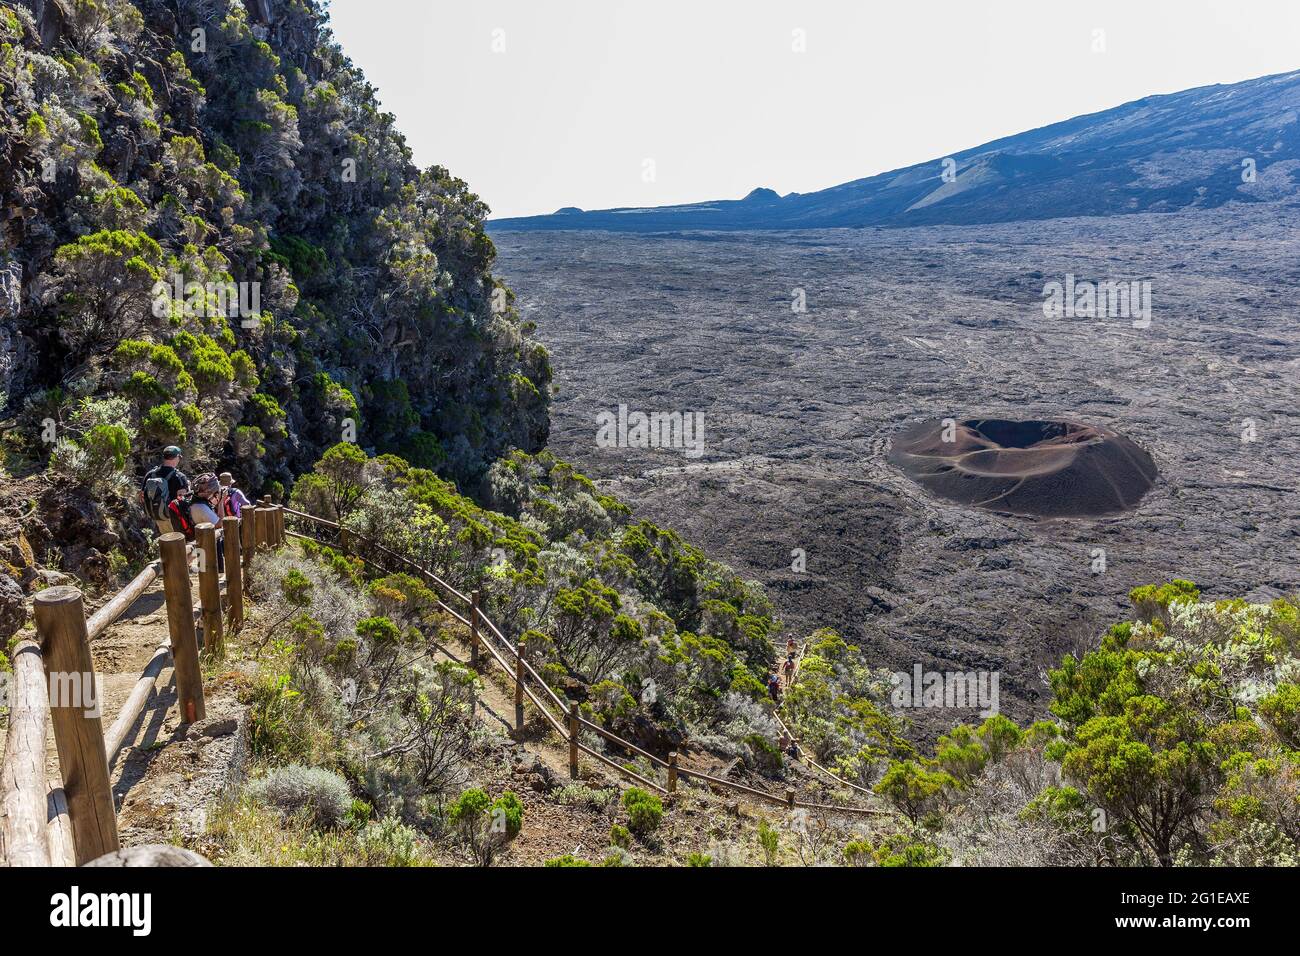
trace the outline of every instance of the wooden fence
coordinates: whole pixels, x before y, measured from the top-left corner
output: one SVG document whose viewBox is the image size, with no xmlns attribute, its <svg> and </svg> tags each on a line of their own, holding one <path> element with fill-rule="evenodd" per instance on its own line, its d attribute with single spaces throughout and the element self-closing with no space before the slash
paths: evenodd
<svg viewBox="0 0 1300 956">
<path fill-rule="evenodd" d="M 577 779 L 579 754 L 585 754 L 644 788 L 663 794 L 675 792 L 680 778 L 692 779 L 701 783 L 751 796 L 784 807 L 867 815 L 887 815 L 893 812 L 877 807 L 812 803 L 796 799 L 795 791 L 789 787 L 780 795 L 681 765 L 679 753 L 673 752 L 662 758 L 622 738 L 582 715 L 576 702 L 566 703 L 531 665 L 524 644 L 511 642 L 483 610 L 481 591 L 464 594 L 436 574 L 368 538 L 343 530 L 338 523 L 286 507 L 281 513 L 333 535 L 333 542 L 299 531 L 285 531 L 287 535 L 331 547 L 340 547 L 386 573 L 402 570 L 431 584 L 439 595 L 439 607 L 467 629 L 473 666 L 478 666 L 485 653 L 514 691 L 516 730 L 523 729 L 525 697 L 551 729 L 569 744 L 569 775 Z M 665 783 L 652 780 L 585 744 L 581 739 L 584 732 L 596 735 L 631 757 L 640 757 L 656 771 L 664 772 Z M 842 786 L 870 794 L 805 757 L 801 758 Z M 777 715 L 779 726 L 790 732 Z"/>
<path fill-rule="evenodd" d="M 220 546 L 215 526 L 200 523 L 192 545 L 176 532 L 160 537 L 160 556 L 88 618 L 80 590 L 63 586 L 47 588 L 35 597 L 36 640 L 22 640 L 15 649 L 8 735 L 0 768 L 0 862 L 12 866 L 79 865 L 120 848 L 110 775 L 170 658 L 173 668 L 178 710 L 183 725 L 204 719 L 205 712 L 196 616 L 202 624 L 204 655 L 222 655 L 227 628 L 236 632 L 245 620 L 244 572 L 257 551 L 281 547 L 290 536 L 344 549 L 385 573 L 406 572 L 433 585 L 441 609 L 466 628 L 474 667 L 485 661 L 501 671 L 514 693 L 516 729 L 524 728 L 526 702 L 569 747 L 569 773 L 576 780 L 583 754 L 646 789 L 665 795 L 676 792 L 682 778 L 786 807 L 871 816 L 891 812 L 877 807 L 810 803 L 796 798 L 793 788 L 774 793 L 681 765 L 680 754 L 655 755 L 581 715 L 577 702 L 564 702 L 528 660 L 525 644 L 510 642 L 483 609 L 481 591 L 465 594 L 429 570 L 370 539 L 346 531 L 334 522 L 263 500 L 244 509 L 243 518 L 224 517 Z M 90 644 L 120 618 L 161 575 L 170 639 L 158 646 L 112 723 L 105 731 Z M 583 734 L 594 734 L 628 756 L 643 759 L 663 780 L 649 778 L 583 742 Z M 46 721 L 53 725 L 61 780 L 50 789 L 46 772 Z M 332 535 L 333 541 L 285 528 L 287 515 Z M 196 612 L 190 573 L 191 557 L 196 563 L 201 604 Z M 804 760 L 842 786 L 870 793 L 841 779 L 804 756 Z"/>
<path fill-rule="evenodd" d="M 197 565 L 204 654 L 221 655 L 226 629 L 238 630 L 245 618 L 243 573 L 256 550 L 277 547 L 284 542 L 283 512 L 266 500 L 245 510 L 245 519 L 223 518 L 222 562 L 217 559 L 217 529 L 207 522 L 197 526 L 193 545 L 177 532 L 160 537 L 160 556 L 88 618 L 78 588 L 57 585 L 39 592 L 33 601 L 38 640 L 23 640 L 15 649 L 9 726 L 0 773 L 0 861 L 10 866 L 78 865 L 119 849 L 116 814 L 110 781 L 112 770 L 154 690 L 159 675 L 171 659 L 181 722 L 186 725 L 205 718 L 204 698 L 190 569 L 191 557 Z M 162 576 L 170 639 L 158 646 L 107 731 L 101 711 L 101 683 L 95 671 L 89 643 L 103 634 Z M 61 781 L 50 789 L 46 772 L 46 721 L 53 725 Z M 223 562 L 225 591 L 223 600 L 220 566 Z"/>
</svg>

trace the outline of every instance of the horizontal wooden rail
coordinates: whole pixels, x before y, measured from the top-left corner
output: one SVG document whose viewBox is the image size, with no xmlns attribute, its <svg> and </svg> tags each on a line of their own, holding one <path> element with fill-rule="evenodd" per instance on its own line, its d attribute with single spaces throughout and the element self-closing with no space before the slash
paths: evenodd
<svg viewBox="0 0 1300 956">
<path fill-rule="evenodd" d="M 330 521 L 308 513 L 285 507 L 284 510 L 286 514 L 291 516 L 305 519 L 313 522 L 319 525 L 339 530 L 341 530 L 341 526 L 336 522 Z"/>
<path fill-rule="evenodd" d="M 818 804 L 797 800 L 792 801 L 787 798 L 731 781 L 703 772 L 680 766 L 676 769 L 680 776 L 704 781 L 719 786 L 747 793 L 776 804 L 814 810 L 872 815 L 890 815 L 892 811 L 879 808 L 869 808 L 841 805 Z"/>
<path fill-rule="evenodd" d="M 704 772 L 684 767 L 679 764 L 677 771 L 680 777 L 700 780 L 737 791 L 744 792 L 775 803 L 783 804 L 787 802 L 783 797 L 760 790 Z"/>
<path fill-rule="evenodd" d="M 156 686 L 157 679 L 171 657 L 171 646 L 170 640 L 158 646 L 113 723 L 105 735 L 105 747 L 110 773 L 126 741 L 129 731 L 135 723 Z"/>
<path fill-rule="evenodd" d="M 158 578 L 162 570 L 161 558 L 146 566 L 141 572 L 87 619 L 86 626 L 89 639 L 93 640 L 102 635 L 105 630 L 119 619 L 148 589 Z M 195 546 L 192 542 L 186 544 L 186 559 L 193 555 Z"/>
<path fill-rule="evenodd" d="M 621 774 L 644 786 L 662 794 L 668 794 L 667 789 L 655 782 L 647 779 L 639 774 L 624 767 L 612 759 L 579 742 L 577 746 L 578 750 L 607 765 Z"/>
<path fill-rule="evenodd" d="M 72 824 L 66 793 L 62 786 L 50 789 L 47 798 L 47 830 L 50 854 L 50 866 L 74 867 L 76 863 Z"/>
<path fill-rule="evenodd" d="M 156 560 L 148 565 L 129 583 L 90 617 L 87 621 L 86 627 L 89 638 L 93 640 L 102 635 L 105 630 L 119 619 L 124 612 L 152 585 L 161 572 L 161 560 Z"/>
<path fill-rule="evenodd" d="M 580 716 L 579 721 L 581 725 L 603 737 L 616 745 L 645 758 L 654 766 L 666 769 L 669 765 L 668 762 L 619 737 L 598 724 Z"/>
<path fill-rule="evenodd" d="M 17 644 L 13 658 L 13 678 L 8 730 L 0 778 L 0 858 L 12 866 L 50 866 L 51 859 L 47 829 L 46 727 L 49 710 L 48 688 L 39 645 L 30 639 Z"/>
<path fill-rule="evenodd" d="M 470 608 L 468 619 L 439 598 L 439 607 L 471 631 L 471 641 L 482 640 L 492 659 L 512 683 L 518 683 L 520 672 L 532 678 L 563 716 L 558 717 L 539 699 L 525 679 L 521 689 L 556 733 L 567 740 L 571 735 L 564 723 L 572 718 L 578 727 L 592 731 L 617 747 L 647 759 L 654 767 L 671 769 L 670 763 L 579 715 L 569 716 L 561 698 L 509 641 L 493 621 L 474 604 L 473 600 L 427 569 L 362 535 L 347 533 L 338 523 L 290 508 L 283 508 L 283 514 L 303 519 L 336 530 L 428 581 Z M 778 805 L 845 813 L 888 814 L 890 810 L 809 803 L 774 794 L 695 770 L 678 767 L 677 772 L 682 776 L 708 782 L 721 787 L 749 794 Z M 571 745 L 637 782 L 662 793 L 670 791 L 573 739 Z M 285 530 L 286 535 L 330 547 L 335 546 L 307 534 Z M 865 790 L 818 767 L 838 783 L 869 793 Z M 361 556 L 384 573 L 393 573 L 379 563 Z M 793 740 L 794 736 L 777 715 L 777 722 Z M 484 625 L 482 631 L 474 626 L 476 622 Z"/>
</svg>

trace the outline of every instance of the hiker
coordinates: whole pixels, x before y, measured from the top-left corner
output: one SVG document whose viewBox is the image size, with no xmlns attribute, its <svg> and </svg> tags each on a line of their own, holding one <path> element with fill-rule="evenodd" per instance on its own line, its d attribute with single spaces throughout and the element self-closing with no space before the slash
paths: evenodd
<svg viewBox="0 0 1300 956">
<path fill-rule="evenodd" d="M 233 516 L 237 518 L 241 518 L 242 509 L 251 503 L 240 489 L 234 484 L 232 473 L 223 471 L 218 478 L 222 489 L 221 506 L 218 510 L 223 516 Z"/>
<path fill-rule="evenodd" d="M 779 675 L 774 671 L 770 673 L 767 683 L 767 688 L 771 697 L 775 702 L 779 703 L 781 699 L 781 683 Z"/>
<path fill-rule="evenodd" d="M 174 531 L 168 512 L 168 505 L 190 486 L 189 478 L 179 470 L 182 453 L 179 447 L 172 445 L 163 450 L 161 463 L 146 473 L 141 486 L 139 501 L 154 520 L 160 535 Z"/>
<path fill-rule="evenodd" d="M 216 476 L 211 473 L 205 473 L 196 478 L 189 494 L 183 494 L 172 501 L 168 507 L 171 524 L 171 529 L 183 534 L 187 540 L 194 540 L 197 525 L 204 522 L 211 523 L 217 530 L 217 564 L 219 573 L 224 570 L 224 557 L 223 538 L 218 510 L 221 494 L 221 486 Z"/>
<path fill-rule="evenodd" d="M 797 644 L 794 638 L 790 637 L 787 642 L 787 656 L 793 656 L 797 651 Z"/>
<path fill-rule="evenodd" d="M 193 498 L 191 511 L 195 524 L 206 522 L 210 523 L 220 531 L 221 525 L 221 518 L 218 512 L 222 490 L 218 479 L 213 473 L 205 473 L 195 480 L 192 493 Z"/>
<path fill-rule="evenodd" d="M 795 673 L 796 664 L 794 654 L 790 652 L 785 661 L 783 667 L 785 682 L 787 687 L 792 683 Z"/>
</svg>

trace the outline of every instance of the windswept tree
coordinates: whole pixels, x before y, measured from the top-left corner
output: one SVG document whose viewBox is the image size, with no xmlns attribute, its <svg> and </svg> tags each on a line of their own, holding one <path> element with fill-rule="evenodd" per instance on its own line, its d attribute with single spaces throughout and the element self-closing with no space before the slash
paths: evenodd
<svg viewBox="0 0 1300 956">
<path fill-rule="evenodd" d="M 109 353 L 121 341 L 138 335 L 152 315 L 153 288 L 162 277 L 162 251 L 157 242 L 142 233 L 106 230 L 91 234 L 59 248 L 54 259 L 55 275 L 60 313 L 59 336 L 67 348 L 71 364 L 75 366 L 91 357 Z"/>
</svg>

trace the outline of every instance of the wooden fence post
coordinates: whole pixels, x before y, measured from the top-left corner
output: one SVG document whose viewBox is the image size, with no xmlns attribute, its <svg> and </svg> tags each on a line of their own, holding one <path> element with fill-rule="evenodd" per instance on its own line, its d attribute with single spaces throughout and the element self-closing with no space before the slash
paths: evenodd
<svg viewBox="0 0 1300 956">
<path fill-rule="evenodd" d="M 38 593 L 34 602 L 36 625 L 42 640 L 42 655 L 50 691 L 52 720 L 73 833 L 77 865 L 119 849 L 115 807 L 112 796 L 98 696 L 81 592 L 73 587 L 55 586 Z"/>
<path fill-rule="evenodd" d="M 578 745 L 579 723 L 579 706 L 577 702 L 570 702 L 569 727 L 570 744 L 569 753 L 569 771 L 571 779 L 578 779 Z"/>
<path fill-rule="evenodd" d="M 522 642 L 517 643 L 516 656 L 515 684 L 514 693 L 516 731 L 522 732 L 524 724 L 524 686 L 525 672 L 524 663 L 526 651 L 526 645 Z"/>
<path fill-rule="evenodd" d="M 254 520 L 254 507 L 253 503 L 248 503 L 241 510 L 241 515 L 239 520 L 240 538 L 240 548 L 245 571 L 248 568 L 254 555 L 256 547 Z"/>
<path fill-rule="evenodd" d="M 254 541 L 256 550 L 264 550 L 268 544 L 267 517 L 267 509 L 259 505 L 253 508 L 254 530 Z"/>
<path fill-rule="evenodd" d="M 795 790 L 791 787 L 787 787 L 785 791 L 786 802 L 788 807 L 793 810 L 795 807 Z"/>
<path fill-rule="evenodd" d="M 222 517 L 224 557 L 230 627 L 236 631 L 242 626 L 244 615 L 241 559 L 240 520 L 233 516 Z"/>
<path fill-rule="evenodd" d="M 173 532 L 160 537 L 165 596 L 179 711 L 182 723 L 193 723 L 205 717 L 205 702 L 195 629 L 185 536 Z"/>
<path fill-rule="evenodd" d="M 481 594 L 480 590 L 474 589 L 471 594 L 470 627 L 471 653 L 471 667 L 478 668 L 480 661 L 479 634 L 479 621 Z"/>
<path fill-rule="evenodd" d="M 216 531 L 212 523 L 202 522 L 196 525 L 196 549 L 198 553 L 199 577 L 204 653 L 219 659 L 224 655 L 223 613 L 221 604 Z"/>
<path fill-rule="evenodd" d="M 667 790 L 670 794 L 676 791 L 678 776 L 678 764 L 679 756 L 678 752 L 674 751 L 669 753 L 669 764 L 667 772 Z"/>
<path fill-rule="evenodd" d="M 285 523 L 283 506 L 276 504 L 274 513 L 275 515 L 275 522 L 274 522 L 277 547 L 283 546 L 285 542 Z"/>
</svg>

